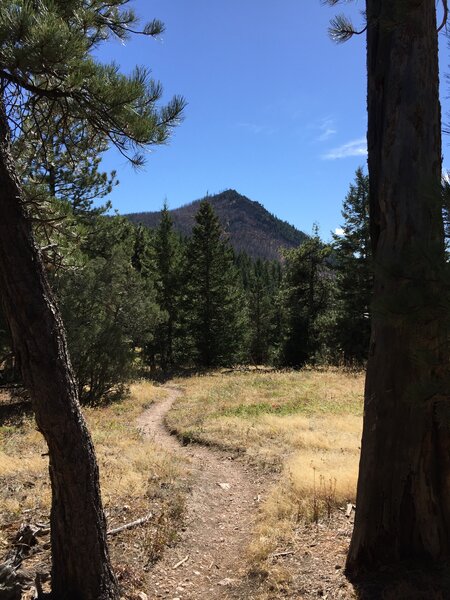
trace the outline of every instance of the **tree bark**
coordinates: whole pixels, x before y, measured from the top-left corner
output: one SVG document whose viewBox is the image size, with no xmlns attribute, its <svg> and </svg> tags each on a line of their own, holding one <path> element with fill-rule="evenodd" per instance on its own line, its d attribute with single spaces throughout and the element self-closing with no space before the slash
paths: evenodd
<svg viewBox="0 0 450 600">
<path fill-rule="evenodd" d="M 24 382 L 31 394 L 37 424 L 49 447 L 49 468 L 52 490 L 51 524 L 52 572 L 52 597 L 59 600 L 110 600 L 118 598 L 117 584 L 110 565 L 106 542 L 106 526 L 100 495 L 98 470 L 92 442 L 79 406 L 76 384 L 67 350 L 64 328 L 46 277 L 40 254 L 35 243 L 21 188 L 16 177 L 10 152 L 9 129 L 3 103 L 0 98 L 0 293 L 3 310 L 11 331 L 15 349 L 19 357 Z"/>
<path fill-rule="evenodd" d="M 438 88 L 438 54 L 435 0 L 367 0 L 368 36 L 368 141 L 372 240 L 375 264 L 375 281 L 370 349 L 365 392 L 365 411 L 354 531 L 347 561 L 347 573 L 354 575 L 363 570 L 405 560 L 438 560 L 448 556 L 450 540 L 450 453 L 448 366 L 446 321 L 448 308 L 443 301 L 444 252 L 441 195 L 441 121 Z"/>
</svg>

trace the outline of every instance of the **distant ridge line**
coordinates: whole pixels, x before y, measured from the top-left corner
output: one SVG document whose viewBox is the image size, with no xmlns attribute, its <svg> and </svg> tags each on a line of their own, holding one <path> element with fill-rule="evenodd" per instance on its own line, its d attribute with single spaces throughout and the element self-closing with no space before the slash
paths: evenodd
<svg viewBox="0 0 450 600">
<path fill-rule="evenodd" d="M 190 236 L 195 220 L 195 215 L 202 200 L 208 200 L 212 206 L 229 238 L 231 244 L 236 252 L 245 252 L 254 259 L 281 260 L 281 249 L 288 249 L 296 247 L 306 240 L 309 236 L 292 225 L 278 218 L 265 209 L 261 203 L 250 199 L 240 194 L 235 189 L 229 189 L 214 195 L 208 195 L 203 198 L 169 211 L 173 220 L 175 230 L 185 236 Z M 132 213 L 124 215 L 132 222 L 151 228 L 156 228 L 160 221 L 161 211 Z"/>
</svg>

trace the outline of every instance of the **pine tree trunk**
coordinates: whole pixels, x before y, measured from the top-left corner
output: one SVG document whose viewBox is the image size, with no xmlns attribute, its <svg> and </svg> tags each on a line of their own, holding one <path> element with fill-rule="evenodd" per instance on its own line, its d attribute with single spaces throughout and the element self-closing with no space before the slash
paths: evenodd
<svg viewBox="0 0 450 600">
<path fill-rule="evenodd" d="M 15 349 L 19 357 L 24 382 L 30 391 L 38 427 L 48 445 L 50 474 L 52 490 L 51 523 L 52 570 L 52 597 L 59 600 L 110 600 L 118 598 L 117 584 L 110 565 L 106 542 L 106 525 L 100 496 L 98 468 L 91 439 L 81 412 L 77 396 L 77 388 L 68 356 L 63 325 L 46 277 L 40 255 L 35 244 L 21 189 L 16 177 L 10 153 L 8 125 L 3 105 L 0 104 L 0 292 L 3 310 L 11 331 Z"/>
<path fill-rule="evenodd" d="M 372 241 L 375 261 L 375 286 L 372 319 L 372 332 L 365 393 L 365 414 L 354 532 L 347 562 L 347 571 L 354 575 L 362 570 L 404 560 L 438 560 L 448 555 L 450 539 L 450 446 L 449 391 L 445 386 L 448 370 L 443 306 L 439 282 L 444 259 L 440 193 L 441 155 L 436 14 L 435 0 L 367 0 L 368 32 L 368 135 Z"/>
</svg>

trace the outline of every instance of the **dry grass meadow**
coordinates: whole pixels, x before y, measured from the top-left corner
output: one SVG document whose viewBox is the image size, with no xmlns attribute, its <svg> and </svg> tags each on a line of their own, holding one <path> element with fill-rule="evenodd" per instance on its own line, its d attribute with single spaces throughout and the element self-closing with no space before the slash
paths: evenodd
<svg viewBox="0 0 450 600">
<path fill-rule="evenodd" d="M 176 380 L 185 393 L 175 403 L 166 418 L 167 426 L 186 442 L 192 441 L 219 447 L 249 462 L 267 482 L 266 493 L 260 498 L 258 522 L 249 539 L 247 555 L 250 573 L 261 575 L 277 590 L 288 589 L 292 572 L 300 572 L 298 565 L 282 566 L 273 554 L 294 548 L 297 556 L 304 555 L 299 549 L 322 531 L 325 541 L 323 553 L 330 555 L 328 569 L 334 572 L 337 550 L 335 534 L 343 519 L 347 537 L 340 542 L 339 552 L 344 553 L 351 525 L 338 509 L 354 502 L 362 418 L 363 376 L 335 370 L 296 372 L 219 372 Z M 132 600 L 145 585 L 145 572 L 161 555 L 166 545 L 175 541 L 183 519 L 184 506 L 190 483 L 187 465 L 142 436 L 136 427 L 137 417 L 149 406 L 163 397 L 165 389 L 147 382 L 132 385 L 130 396 L 122 402 L 103 407 L 85 409 L 85 414 L 94 439 L 100 468 L 102 493 L 110 529 L 152 513 L 152 517 L 145 526 L 123 532 L 109 539 L 115 569 L 127 592 L 123 597 Z M 0 426 L 0 552 L 4 557 L 22 523 L 48 524 L 50 496 L 45 445 L 30 415 L 20 419 L 14 418 Z M 24 566 L 32 571 L 49 572 L 49 539 L 44 537 L 37 553 L 26 560 Z M 321 523 L 332 521 L 337 514 L 341 520 L 327 542 L 327 530 Z M 280 597 L 269 590 L 267 598 Z"/>
<path fill-rule="evenodd" d="M 84 411 L 94 440 L 101 473 L 101 487 L 109 528 L 114 528 L 149 514 L 153 515 L 146 525 L 113 536 L 109 542 L 115 569 L 127 590 L 127 598 L 135 598 L 135 591 L 142 588 L 145 572 L 151 563 L 158 559 L 165 546 L 175 541 L 183 514 L 184 500 L 187 492 L 186 469 L 180 461 L 142 437 L 135 425 L 138 416 L 165 391 L 149 383 L 143 382 L 132 385 L 129 398 L 120 403 Z M 14 421 L 0 427 L 0 553 L 4 554 L 22 523 L 48 523 L 50 496 L 46 450 L 42 437 L 36 429 L 32 417 L 26 417 L 18 423 Z M 38 548 L 42 551 L 25 561 L 24 566 L 45 573 L 49 570 L 48 544 L 44 538 Z"/>
<path fill-rule="evenodd" d="M 331 518 L 336 509 L 355 501 L 356 486 L 362 423 L 363 399 L 363 375 L 334 370 L 293 372 L 212 374 L 179 381 L 185 391 L 185 396 L 179 399 L 168 415 L 167 425 L 186 441 L 190 440 L 217 446 L 241 454 L 258 468 L 274 473 L 275 482 L 262 500 L 258 524 L 249 549 L 250 565 L 256 571 L 267 568 L 270 556 L 274 553 L 289 547 L 298 523 L 314 523 Z"/>
</svg>

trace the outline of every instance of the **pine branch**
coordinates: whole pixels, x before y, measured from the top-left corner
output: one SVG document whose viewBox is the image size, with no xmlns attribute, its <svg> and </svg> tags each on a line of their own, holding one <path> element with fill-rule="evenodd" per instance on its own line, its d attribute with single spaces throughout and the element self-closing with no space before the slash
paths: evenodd
<svg viewBox="0 0 450 600">
<path fill-rule="evenodd" d="M 338 15 L 331 20 L 329 30 L 328 30 L 330 38 L 337 43 L 342 43 L 347 41 L 354 35 L 360 35 L 367 31 L 367 24 L 362 30 L 356 30 L 353 25 L 350 19 L 344 15 Z"/>
<path fill-rule="evenodd" d="M 445 27 L 446 27 L 448 19 L 449 13 L 448 4 L 448 0 L 442 0 L 443 10 L 444 11 L 443 18 L 441 24 L 438 28 L 438 33 Z"/>
</svg>

